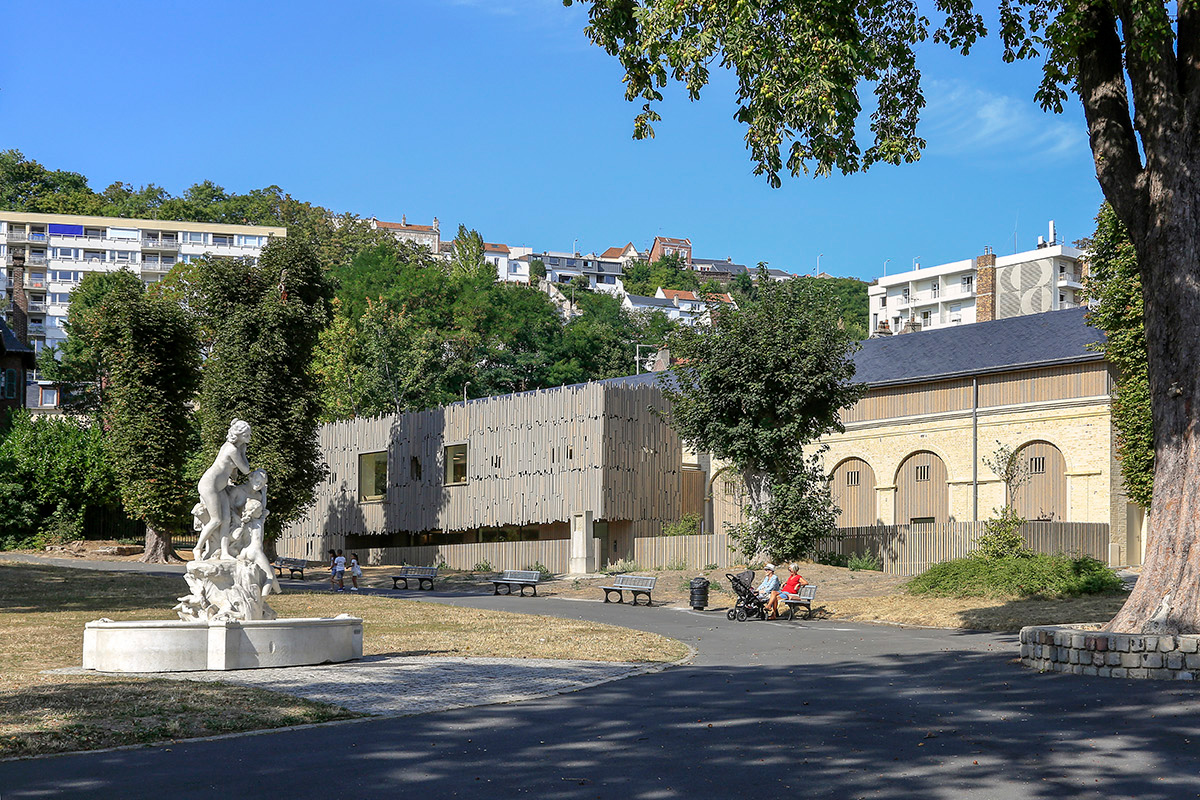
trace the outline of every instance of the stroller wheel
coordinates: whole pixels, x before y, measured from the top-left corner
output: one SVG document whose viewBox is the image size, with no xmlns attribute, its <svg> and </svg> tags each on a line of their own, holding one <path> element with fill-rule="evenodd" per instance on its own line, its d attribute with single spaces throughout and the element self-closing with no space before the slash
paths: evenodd
<svg viewBox="0 0 1200 800">
<path fill-rule="evenodd" d="M 727 618 L 731 621 L 735 620 L 737 612 L 733 609 L 730 609 L 727 613 Z"/>
<path fill-rule="evenodd" d="M 736 613 L 736 618 L 738 622 L 742 622 L 746 621 L 748 617 L 746 611 L 742 609 L 738 609 Z"/>
</svg>

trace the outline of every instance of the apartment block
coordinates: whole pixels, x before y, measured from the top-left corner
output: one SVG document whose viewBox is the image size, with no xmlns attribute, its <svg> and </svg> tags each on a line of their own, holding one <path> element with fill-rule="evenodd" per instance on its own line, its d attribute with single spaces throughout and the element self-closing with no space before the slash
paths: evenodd
<svg viewBox="0 0 1200 800">
<path fill-rule="evenodd" d="M 285 237 L 285 227 L 239 225 L 0 211 L 0 252 L 5 268 L 0 287 L 3 291 L 4 307 L 17 335 L 36 352 L 64 341 L 69 295 L 87 273 L 129 269 L 140 275 L 147 284 L 158 281 L 176 264 L 206 256 L 256 259 L 271 236 Z M 58 405 L 58 391 L 37 379 L 36 372 L 27 391 L 30 408 L 52 408 Z"/>
<path fill-rule="evenodd" d="M 1083 305 L 1083 251 L 1057 240 L 1054 223 L 1050 222 L 1049 239 L 1040 236 L 1036 249 L 999 257 L 987 247 L 981 256 L 930 267 L 923 267 L 880 278 L 868 288 L 871 335 L 882 335 L 932 329 L 1073 308 Z"/>
</svg>

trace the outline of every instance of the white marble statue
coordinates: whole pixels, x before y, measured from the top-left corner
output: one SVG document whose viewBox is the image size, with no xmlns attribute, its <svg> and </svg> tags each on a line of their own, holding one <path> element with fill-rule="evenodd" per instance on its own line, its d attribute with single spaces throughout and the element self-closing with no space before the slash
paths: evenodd
<svg viewBox="0 0 1200 800">
<path fill-rule="evenodd" d="M 181 619 L 218 621 L 272 619 L 277 617 L 263 599 L 268 593 L 280 593 L 280 588 L 263 547 L 267 497 L 267 473 L 260 469 L 251 470 L 246 453 L 251 434 L 249 423 L 235 419 L 216 458 L 199 483 L 200 501 L 192 509 L 194 527 L 199 533 L 193 561 L 189 563 L 185 577 L 191 591 L 175 607 Z M 236 484 L 231 481 L 239 471 L 249 475 L 244 483 Z"/>
<path fill-rule="evenodd" d="M 230 425 L 225 442 L 221 447 L 215 460 L 202 476 L 198 485 L 200 500 L 210 519 L 203 525 L 193 552 L 195 560 L 207 558 L 213 550 L 212 541 L 214 533 L 219 543 L 221 556 L 229 559 L 229 535 L 232 519 L 228 488 L 237 471 L 247 474 L 251 471 L 246 453 L 251 433 L 250 424 L 236 419 Z"/>
</svg>

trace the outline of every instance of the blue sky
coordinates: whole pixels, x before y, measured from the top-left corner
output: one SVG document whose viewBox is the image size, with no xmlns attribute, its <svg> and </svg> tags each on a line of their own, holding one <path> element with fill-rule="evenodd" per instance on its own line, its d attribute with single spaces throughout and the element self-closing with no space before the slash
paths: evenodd
<svg viewBox="0 0 1200 800">
<path fill-rule="evenodd" d="M 670 89 L 654 141 L 631 140 L 634 106 L 625 102 L 618 63 L 585 39 L 583 8 L 563 9 L 560 0 L 406 0 L 394 2 L 71 2 L 8 0 L 4 14 L 8 36 L 0 56 L 0 148 L 15 148 L 50 167 L 82 171 L 97 190 L 116 180 L 160 184 L 175 193 L 206 177 L 236 192 L 276 183 L 291 195 L 342 211 L 425 224 L 436 215 L 446 231 L 464 222 L 491 240 L 550 249 L 598 250 L 630 240 L 645 246 L 656 234 L 692 238 L 695 254 L 809 273 L 818 264 L 829 273 L 874 279 L 890 258 L 889 271 L 968 258 L 990 245 L 1001 254 L 1031 248 L 1052 218 L 1068 241 L 1088 235 L 1100 200 L 1081 112 L 1045 115 L 1031 101 L 1039 76 L 1038 64 L 1004 65 L 992 40 L 965 59 L 931 42 L 919 52 L 928 99 L 920 131 L 930 144 L 921 162 L 847 177 L 788 179 L 775 191 L 753 173 L 734 114 L 732 82 L 718 75 L 698 104 Z"/>
</svg>

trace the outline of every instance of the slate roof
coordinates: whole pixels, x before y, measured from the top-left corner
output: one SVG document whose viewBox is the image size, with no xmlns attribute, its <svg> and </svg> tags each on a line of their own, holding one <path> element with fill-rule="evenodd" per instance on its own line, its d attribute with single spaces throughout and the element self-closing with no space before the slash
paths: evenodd
<svg viewBox="0 0 1200 800">
<path fill-rule="evenodd" d="M 674 308 L 675 306 L 672 300 L 665 298 L 650 297 L 627 294 L 626 297 L 633 306 L 642 306 L 667 307 Z"/>
<path fill-rule="evenodd" d="M 4 321 L 0 318 L 0 347 L 5 354 L 18 354 L 22 356 L 22 360 L 31 365 L 35 362 L 35 351 L 28 345 L 22 342 Z"/>
<path fill-rule="evenodd" d="M 1087 349 L 1087 345 L 1102 341 L 1104 333 L 1086 324 L 1087 307 L 1077 308 L 866 340 L 855 356 L 855 381 L 873 386 L 921 381 L 1063 363 L 1102 360 L 1102 354 Z"/>
</svg>

